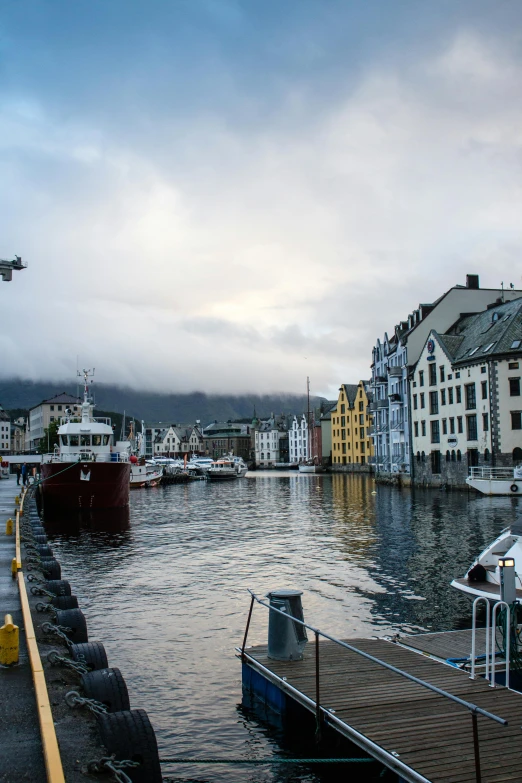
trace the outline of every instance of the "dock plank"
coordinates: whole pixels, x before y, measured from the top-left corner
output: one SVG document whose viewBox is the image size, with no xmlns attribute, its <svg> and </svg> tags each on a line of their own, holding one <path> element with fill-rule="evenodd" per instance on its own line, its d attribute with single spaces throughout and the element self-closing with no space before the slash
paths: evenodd
<svg viewBox="0 0 522 783">
<path fill-rule="evenodd" d="M 406 764 L 410 769 L 434 783 L 468 783 L 476 780 L 471 716 L 469 710 L 333 642 L 322 640 L 319 644 L 321 705 L 339 720 Z M 471 680 L 468 673 L 435 660 L 431 655 L 443 658 L 466 656 L 471 646 L 469 632 L 450 632 L 451 639 L 443 639 L 444 634 L 424 634 L 413 637 L 399 637 L 399 643 L 381 639 L 346 640 L 348 644 L 499 716 L 509 721 L 509 726 L 503 726 L 479 715 L 478 722 L 483 783 L 502 783 L 522 779 L 522 695 L 500 686 L 494 689 L 483 679 Z M 276 680 L 283 680 L 308 699 L 315 700 L 315 642 L 308 642 L 302 661 L 278 661 L 268 658 L 266 644 L 246 649 L 247 656 L 270 671 Z M 476 654 L 481 654 L 486 636 L 482 633 Z"/>
</svg>

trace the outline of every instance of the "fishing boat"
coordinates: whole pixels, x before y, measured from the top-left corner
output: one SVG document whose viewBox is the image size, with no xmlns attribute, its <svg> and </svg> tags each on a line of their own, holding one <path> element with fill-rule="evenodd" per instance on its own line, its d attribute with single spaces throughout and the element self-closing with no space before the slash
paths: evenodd
<svg viewBox="0 0 522 783">
<path fill-rule="evenodd" d="M 152 461 L 141 458 L 131 455 L 130 460 L 131 465 L 130 482 L 130 489 L 158 486 L 161 482 L 163 477 L 163 468 Z"/>
<path fill-rule="evenodd" d="M 84 398 L 81 408 L 81 417 L 73 417 L 70 409 L 66 409 L 66 415 L 61 418 L 58 430 L 58 444 L 53 453 L 43 455 L 39 487 L 43 509 L 95 509 L 124 507 L 128 504 L 131 466 L 128 453 L 113 450 L 113 429 L 109 418 L 96 418 L 92 416 L 93 405 L 89 397 L 89 379 L 95 371 L 83 370 L 84 388 Z"/>
<path fill-rule="evenodd" d="M 474 598 L 481 597 L 494 601 L 499 601 L 501 590 L 501 572 L 498 560 L 514 559 L 516 595 L 518 599 L 522 599 L 522 582 L 519 574 L 522 574 L 522 518 L 503 530 L 500 534 L 475 560 L 463 578 L 457 578 L 452 581 L 451 586 Z"/>
<path fill-rule="evenodd" d="M 207 472 L 207 478 L 212 481 L 219 480 L 232 480 L 238 478 L 238 473 L 234 461 L 228 458 L 215 460 L 209 468 Z"/>
<path fill-rule="evenodd" d="M 489 496 L 496 495 L 513 495 L 518 493 L 522 493 L 522 466 L 518 465 L 512 468 L 502 467 L 471 467 L 469 476 L 466 480 L 467 485 L 481 493 Z"/>
</svg>

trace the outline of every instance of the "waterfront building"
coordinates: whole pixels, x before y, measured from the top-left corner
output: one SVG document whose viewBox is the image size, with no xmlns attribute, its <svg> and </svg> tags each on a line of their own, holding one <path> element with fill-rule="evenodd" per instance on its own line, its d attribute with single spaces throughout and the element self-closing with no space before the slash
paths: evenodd
<svg viewBox="0 0 522 783">
<path fill-rule="evenodd" d="M 11 448 L 11 425 L 9 416 L 0 405 L 0 454 L 2 453 L 6 454 L 10 452 Z"/>
<path fill-rule="evenodd" d="M 255 416 L 253 422 L 254 456 L 255 464 L 261 468 L 271 468 L 277 463 L 287 461 L 289 444 L 285 416 L 275 417 L 273 413 L 267 421 L 260 421 Z"/>
<path fill-rule="evenodd" d="M 410 401 L 411 393 L 410 382 L 413 368 L 418 361 L 429 334 L 433 330 L 443 333 L 451 327 L 462 314 L 482 312 L 489 305 L 521 297 L 522 291 L 480 288 L 478 275 L 467 274 L 465 286 L 455 285 L 433 303 L 420 305 L 407 318 L 396 325 L 390 338 L 387 333 L 382 340 L 378 339 L 373 349 L 371 389 L 373 397 L 370 407 L 373 415 L 373 428 L 372 435 L 375 453 L 374 460 L 377 472 L 411 474 L 412 435 Z"/>
<path fill-rule="evenodd" d="M 150 441 L 153 447 L 153 456 L 158 457 L 185 458 L 185 456 L 189 457 L 195 454 L 199 455 L 203 453 L 203 437 L 201 432 L 197 426 L 191 425 L 177 425 L 173 424 L 167 427 L 146 428 L 146 436 L 145 440 L 146 448 L 145 452 L 147 457 L 147 446 Z M 148 439 L 147 435 L 149 430 L 151 435 Z M 154 435 L 152 440 L 153 431 Z"/>
<path fill-rule="evenodd" d="M 20 417 L 13 422 L 12 421 L 10 426 L 11 444 L 11 452 L 14 454 L 22 454 L 25 449 L 25 418 Z"/>
<path fill-rule="evenodd" d="M 30 409 L 26 432 L 26 451 L 32 451 L 37 448 L 47 429 L 51 423 L 55 421 L 59 422 L 61 418 L 66 415 L 66 410 L 69 409 L 74 416 L 81 416 L 81 410 L 82 400 L 64 392 L 53 397 L 43 401 L 38 405 Z M 93 406 L 91 405 L 89 414 L 92 418 L 93 412 Z"/>
<path fill-rule="evenodd" d="M 331 414 L 332 468 L 350 465 L 352 469 L 367 469 L 373 456 L 373 445 L 370 434 L 371 420 L 369 409 L 369 402 L 368 391 L 369 381 L 361 381 L 357 384 L 343 384 L 339 389 L 339 394 L 337 403 Z"/>
<path fill-rule="evenodd" d="M 219 422 L 215 421 L 203 429 L 203 443 L 204 453 L 216 459 L 231 453 L 242 458 L 246 461 L 250 460 L 250 425 L 244 423 L 228 421 L 226 422 Z"/>
<path fill-rule="evenodd" d="M 327 409 L 320 415 L 321 439 L 321 461 L 323 465 L 327 466 L 332 464 L 332 425 L 331 421 L 332 415 L 332 411 L 337 409 L 337 403 L 330 404 Z"/>
<path fill-rule="evenodd" d="M 300 416 L 294 415 L 291 420 L 288 431 L 289 447 L 289 461 L 292 463 L 304 463 L 311 455 L 308 448 L 308 423 L 306 413 Z"/>
<path fill-rule="evenodd" d="M 522 463 L 522 398 L 521 394 L 522 340 L 522 298 L 509 302 L 496 304 L 475 315 L 463 315 L 443 334 L 431 329 L 413 373 L 411 393 L 413 432 L 413 483 L 464 486 L 470 468 L 476 466 L 504 467 Z"/>
</svg>

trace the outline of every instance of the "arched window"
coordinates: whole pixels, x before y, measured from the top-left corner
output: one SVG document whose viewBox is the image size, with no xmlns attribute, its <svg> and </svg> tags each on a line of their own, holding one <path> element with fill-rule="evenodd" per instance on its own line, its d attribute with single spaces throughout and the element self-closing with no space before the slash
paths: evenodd
<svg viewBox="0 0 522 783">
<path fill-rule="evenodd" d="M 455 462 L 456 459 L 456 455 L 455 450 L 452 450 L 451 453 L 451 461 Z"/>
<path fill-rule="evenodd" d="M 459 450 L 457 450 L 457 461 L 461 462 L 461 451 Z"/>
<path fill-rule="evenodd" d="M 265 456 L 264 458 L 264 453 L 261 453 L 261 460 L 264 460 Z"/>
<path fill-rule="evenodd" d="M 519 464 L 517 463 L 522 462 L 522 448 L 518 447 L 514 448 L 512 453 L 513 461 L 514 464 Z"/>
<path fill-rule="evenodd" d="M 451 457 L 450 455 L 450 451 L 448 449 L 446 452 L 446 462 L 449 462 Z"/>
<path fill-rule="evenodd" d="M 425 462 L 425 452 L 423 451 L 422 450 L 421 457 L 422 462 Z"/>
<path fill-rule="evenodd" d="M 416 457 L 418 463 L 420 463 L 421 459 L 421 456 L 419 451 L 418 450 Z"/>
<path fill-rule="evenodd" d="M 484 452 L 484 461 L 488 462 L 490 459 L 490 453 L 488 449 L 486 448 Z"/>
</svg>

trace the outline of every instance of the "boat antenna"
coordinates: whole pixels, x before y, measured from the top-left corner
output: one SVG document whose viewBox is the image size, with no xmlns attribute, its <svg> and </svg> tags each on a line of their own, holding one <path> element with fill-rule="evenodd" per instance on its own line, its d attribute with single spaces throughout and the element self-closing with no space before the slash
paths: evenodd
<svg viewBox="0 0 522 783">
<path fill-rule="evenodd" d="M 310 418 L 310 385 L 309 378 L 307 375 L 307 430 L 308 428 L 307 437 L 307 459 L 310 459 L 311 455 L 310 442 L 311 435 Z"/>
</svg>

